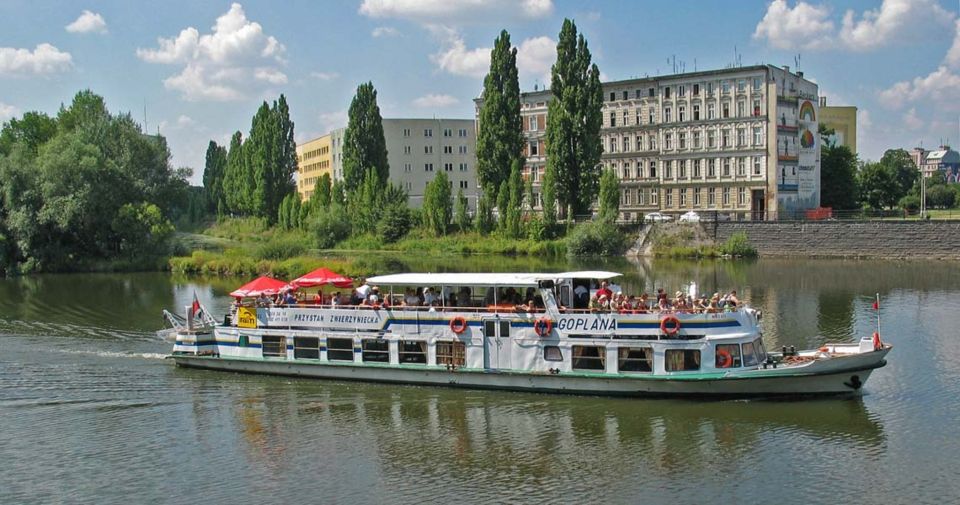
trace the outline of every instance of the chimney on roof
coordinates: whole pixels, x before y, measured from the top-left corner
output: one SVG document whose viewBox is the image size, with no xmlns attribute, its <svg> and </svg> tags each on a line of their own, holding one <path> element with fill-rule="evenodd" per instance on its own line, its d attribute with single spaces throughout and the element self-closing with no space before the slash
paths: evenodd
<svg viewBox="0 0 960 505">
<path fill-rule="evenodd" d="M 804 74 L 803 71 L 797 71 L 797 75 L 802 78 L 803 78 Z"/>
<path fill-rule="evenodd" d="M 784 65 L 783 68 L 788 74 L 790 71 L 790 67 L 786 65 Z"/>
</svg>

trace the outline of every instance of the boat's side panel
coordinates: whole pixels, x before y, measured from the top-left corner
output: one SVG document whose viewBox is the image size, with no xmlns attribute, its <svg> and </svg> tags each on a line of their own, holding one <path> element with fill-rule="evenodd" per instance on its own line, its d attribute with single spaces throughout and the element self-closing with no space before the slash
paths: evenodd
<svg viewBox="0 0 960 505">
<path fill-rule="evenodd" d="M 462 370 L 452 371 L 437 367 L 386 367 L 331 365 L 283 360 L 254 360 L 188 356 L 173 356 L 178 365 L 195 368 L 316 378 L 381 382 L 562 393 L 641 396 L 751 396 L 837 394 L 858 392 L 873 368 L 822 375 L 781 376 L 725 378 L 682 378 L 644 377 L 562 374 L 541 374 L 471 371 Z"/>
</svg>

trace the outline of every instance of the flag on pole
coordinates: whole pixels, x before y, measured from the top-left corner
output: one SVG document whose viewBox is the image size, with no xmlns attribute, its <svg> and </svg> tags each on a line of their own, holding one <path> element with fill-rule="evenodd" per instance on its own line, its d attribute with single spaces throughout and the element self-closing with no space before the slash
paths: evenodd
<svg viewBox="0 0 960 505">
<path fill-rule="evenodd" d="M 193 293 L 193 299 L 191 307 L 191 320 L 199 315 L 201 307 L 199 300 L 195 291 Z"/>
<path fill-rule="evenodd" d="M 872 308 L 875 310 L 879 310 L 879 301 L 877 300 L 875 300 L 872 305 Z"/>
</svg>

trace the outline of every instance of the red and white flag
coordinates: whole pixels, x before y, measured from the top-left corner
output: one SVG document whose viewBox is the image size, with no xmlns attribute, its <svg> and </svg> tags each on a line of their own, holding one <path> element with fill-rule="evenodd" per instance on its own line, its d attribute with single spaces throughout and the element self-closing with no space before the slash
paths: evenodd
<svg viewBox="0 0 960 505">
<path fill-rule="evenodd" d="M 193 299 L 191 307 L 191 319 L 197 317 L 200 313 L 201 305 L 197 296 L 195 290 L 193 294 Z"/>
<path fill-rule="evenodd" d="M 876 299 L 873 303 L 872 308 L 875 310 L 879 310 L 879 301 L 877 300 Z"/>
</svg>

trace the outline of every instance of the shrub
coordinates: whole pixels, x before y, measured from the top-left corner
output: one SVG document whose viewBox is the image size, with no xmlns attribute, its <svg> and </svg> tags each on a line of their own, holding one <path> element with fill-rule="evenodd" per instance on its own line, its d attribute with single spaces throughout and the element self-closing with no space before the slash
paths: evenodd
<svg viewBox="0 0 960 505">
<path fill-rule="evenodd" d="M 567 253 L 574 256 L 597 255 L 606 255 L 610 256 L 623 254 L 629 245 L 629 239 L 614 224 L 604 220 L 600 220 L 576 226 L 566 240 Z"/>
<path fill-rule="evenodd" d="M 407 235 L 414 223 L 413 215 L 409 208 L 405 205 L 392 205 L 385 209 L 384 213 L 380 221 L 377 225 L 377 235 L 386 243 L 393 243 Z"/>
<path fill-rule="evenodd" d="M 909 211 L 915 211 L 919 209 L 920 205 L 920 198 L 915 195 L 907 195 L 900 199 L 899 206 L 903 209 Z"/>
<path fill-rule="evenodd" d="M 745 232 L 741 231 L 731 235 L 721 248 L 721 251 L 725 254 L 742 257 L 753 257 L 757 256 L 757 251 L 749 242 L 748 238 Z"/>
<path fill-rule="evenodd" d="M 264 260 L 282 260 L 301 255 L 305 253 L 307 249 L 301 238 L 291 237 L 276 238 L 257 247 L 253 254 L 257 259 Z"/>
<path fill-rule="evenodd" d="M 340 205 L 332 204 L 327 211 L 318 213 L 312 224 L 312 230 L 316 237 L 318 247 L 324 249 L 332 248 L 340 241 L 348 237 L 351 231 L 351 224 L 344 208 Z"/>
</svg>

